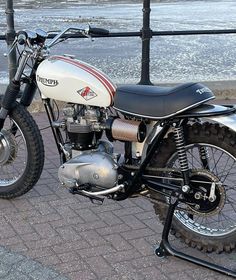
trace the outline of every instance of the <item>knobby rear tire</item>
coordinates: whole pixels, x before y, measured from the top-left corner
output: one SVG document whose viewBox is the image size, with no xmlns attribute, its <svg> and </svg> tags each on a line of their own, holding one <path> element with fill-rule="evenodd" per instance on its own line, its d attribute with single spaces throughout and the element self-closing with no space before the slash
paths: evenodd
<svg viewBox="0 0 236 280">
<path fill-rule="evenodd" d="M 14 157 L 6 163 L 0 166 L 0 198 L 7 199 L 18 197 L 26 193 L 33 188 L 33 187 L 37 182 L 42 172 L 44 164 L 44 147 L 42 137 L 38 127 L 34 120 L 28 111 L 24 107 L 17 103 L 10 113 L 4 125 L 3 130 L 7 131 L 10 131 L 9 127 L 7 129 L 5 127 L 7 122 L 12 124 L 12 123 L 18 127 L 17 132 L 20 131 L 23 140 L 26 148 L 26 162 L 21 163 L 25 165 L 24 170 L 20 176 L 14 180 L 10 178 L 10 180 L 2 178 L 8 176 L 3 173 L 4 168 L 8 168 L 7 164 L 8 165 L 14 164 L 14 160 L 17 161 L 17 157 L 21 151 L 17 150 L 17 135 L 12 134 L 7 132 L 4 132 L 5 135 L 14 135 L 9 138 L 10 139 L 16 138 L 16 140 L 10 140 L 15 144 L 13 144 L 15 152 L 13 152 Z M 5 180 L 10 183 L 5 183 L 4 179 Z M 20 163 L 17 164 L 20 166 Z"/>
<path fill-rule="evenodd" d="M 171 233 L 175 235 L 178 238 L 182 239 L 187 245 L 203 251 L 210 252 L 216 251 L 218 253 L 225 251 L 226 252 L 232 251 L 236 246 L 236 220 L 235 218 L 234 230 L 231 232 L 217 236 L 208 236 L 195 232 L 183 224 L 175 215 L 172 222 L 172 229 Z M 186 146 L 192 144 L 205 143 L 213 145 L 225 151 L 234 158 L 236 158 L 236 133 L 225 127 L 221 127 L 217 124 L 211 124 L 207 123 L 202 125 L 198 124 L 193 125 L 186 128 L 185 138 Z M 160 148 L 156 152 L 150 166 L 163 168 L 164 167 L 170 167 L 168 164 L 169 160 L 176 151 L 175 143 L 173 133 L 170 133 L 168 137 L 163 142 Z M 161 203 L 154 203 L 155 212 L 159 217 L 159 218 L 164 224 L 167 214 L 167 207 Z M 153 191 L 150 192 L 153 199 L 157 199 L 163 201 L 167 201 L 164 196 Z M 231 188 L 236 190 L 233 184 Z M 232 168 L 236 168 L 236 166 L 232 166 Z M 226 192 L 226 200 L 228 198 Z M 236 204 L 235 206 L 235 212 L 236 210 Z"/>
</svg>

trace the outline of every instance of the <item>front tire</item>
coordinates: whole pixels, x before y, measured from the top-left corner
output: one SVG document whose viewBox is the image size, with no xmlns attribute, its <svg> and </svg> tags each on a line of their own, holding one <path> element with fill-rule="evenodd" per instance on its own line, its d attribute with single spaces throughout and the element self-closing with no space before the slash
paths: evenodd
<svg viewBox="0 0 236 280">
<path fill-rule="evenodd" d="M 236 133 L 224 127 L 220 127 L 219 125 L 206 123 L 207 124 L 195 124 L 192 126 L 187 126 L 185 132 L 185 143 L 189 167 L 193 174 L 193 181 L 206 181 L 219 183 L 216 190 L 217 200 L 212 205 L 208 202 L 202 202 L 202 209 L 208 207 L 206 212 L 194 211 L 190 214 L 183 210 L 176 210 L 172 222 L 172 232 L 176 237 L 181 238 L 187 245 L 209 252 L 215 251 L 219 253 L 223 251 L 229 252 L 236 247 Z M 163 142 L 161 146 L 155 154 L 151 163 L 151 167 L 158 167 L 179 168 L 178 158 L 175 145 L 173 134 L 170 134 Z M 161 221 L 165 222 L 168 207 L 160 203 L 154 203 L 154 208 Z M 207 169 L 204 167 L 200 157 L 199 148 L 202 147 L 208 151 L 209 157 L 208 161 L 209 165 Z M 154 200 L 158 200 L 167 201 L 165 197 L 151 190 L 151 195 Z M 189 206 L 185 206 L 186 210 L 190 209 Z"/>
<path fill-rule="evenodd" d="M 0 133 L 0 198 L 8 199 L 17 197 L 22 195 L 29 191 L 37 182 L 42 172 L 44 161 L 44 150 L 43 141 L 38 127 L 30 114 L 22 106 L 17 103 L 17 104 L 6 119 L 3 128 Z"/>
</svg>

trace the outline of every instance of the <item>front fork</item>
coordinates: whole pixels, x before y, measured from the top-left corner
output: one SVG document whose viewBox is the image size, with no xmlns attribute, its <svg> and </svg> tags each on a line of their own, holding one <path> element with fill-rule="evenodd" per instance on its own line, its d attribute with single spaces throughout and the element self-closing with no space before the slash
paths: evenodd
<svg viewBox="0 0 236 280">
<path fill-rule="evenodd" d="M 21 78 L 28 60 L 31 54 L 28 52 L 24 51 L 22 54 L 19 65 L 16 72 L 15 76 L 8 86 L 4 95 L 2 101 L 0 112 L 0 130 L 3 128 L 5 120 L 10 110 L 12 109 L 15 102 L 20 91 L 20 84 Z"/>
</svg>

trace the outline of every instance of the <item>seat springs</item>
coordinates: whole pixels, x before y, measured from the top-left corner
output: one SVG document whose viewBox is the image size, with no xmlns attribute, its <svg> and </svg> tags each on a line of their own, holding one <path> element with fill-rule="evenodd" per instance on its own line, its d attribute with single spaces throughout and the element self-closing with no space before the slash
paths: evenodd
<svg viewBox="0 0 236 280">
<path fill-rule="evenodd" d="M 184 172 L 189 170 L 187 156 L 185 148 L 184 134 L 183 127 L 181 126 L 179 127 L 175 127 L 174 132 L 174 136 L 176 145 L 176 149 L 178 154 L 178 157 L 180 165 L 181 171 Z"/>
</svg>

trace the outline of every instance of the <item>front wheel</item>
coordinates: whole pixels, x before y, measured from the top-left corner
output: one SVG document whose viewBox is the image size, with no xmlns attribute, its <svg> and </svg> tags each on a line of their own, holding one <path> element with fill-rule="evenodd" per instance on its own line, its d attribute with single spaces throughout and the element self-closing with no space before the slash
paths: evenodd
<svg viewBox="0 0 236 280">
<path fill-rule="evenodd" d="M 215 251 L 219 252 L 226 251 L 230 251 L 235 248 L 236 244 L 236 133 L 216 124 L 196 124 L 192 126 L 187 126 L 185 132 L 185 144 L 190 174 L 190 184 L 195 190 L 199 190 L 198 196 L 193 197 L 193 206 L 180 203 L 180 210 L 175 211 L 172 224 L 172 232 L 178 237 L 182 239 L 190 246 L 209 252 Z M 152 161 L 151 165 L 157 167 L 165 167 L 179 170 L 180 168 L 173 135 L 170 134 L 155 154 Z M 154 203 L 154 210 L 163 223 L 167 213 L 167 207 L 161 203 Z M 152 198 L 164 201 L 169 201 L 164 196 L 152 191 L 151 194 Z M 211 202 L 206 198 L 210 196 L 212 183 L 215 183 L 215 199 Z M 163 175 L 169 179 L 165 179 L 165 182 L 172 182 L 170 172 Z M 202 155 L 203 150 L 208 159 L 207 164 Z M 205 198 L 199 194 L 204 193 L 206 194 Z"/>
<path fill-rule="evenodd" d="M 21 105 L 17 104 L 6 119 L 3 128 L 0 133 L 0 198 L 8 199 L 17 197 L 22 195 L 29 191 L 37 182 L 41 174 L 44 163 L 44 150 L 42 138 L 39 130 L 31 115 Z"/>
</svg>

